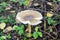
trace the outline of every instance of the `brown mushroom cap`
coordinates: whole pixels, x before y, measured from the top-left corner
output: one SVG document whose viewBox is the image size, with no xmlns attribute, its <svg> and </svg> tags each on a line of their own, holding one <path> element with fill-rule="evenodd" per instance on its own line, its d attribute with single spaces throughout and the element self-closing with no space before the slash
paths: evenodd
<svg viewBox="0 0 60 40">
<path fill-rule="evenodd" d="M 17 16 L 16 17 L 21 23 L 25 24 L 36 25 L 42 22 L 43 21 L 39 21 L 43 18 L 40 12 L 32 10 L 26 10 L 24 11 L 18 12 Z"/>
</svg>

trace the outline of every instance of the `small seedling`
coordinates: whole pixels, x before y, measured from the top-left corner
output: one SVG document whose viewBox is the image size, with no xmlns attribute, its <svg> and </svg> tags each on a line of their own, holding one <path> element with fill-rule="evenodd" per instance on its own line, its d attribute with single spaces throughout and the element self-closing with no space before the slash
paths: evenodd
<svg viewBox="0 0 60 40">
<path fill-rule="evenodd" d="M 39 35 L 38 36 L 38 32 L 34 32 L 33 35 L 34 39 L 37 39 Z"/>
<path fill-rule="evenodd" d="M 18 34 L 22 35 L 24 32 L 24 25 L 22 25 L 18 28 L 20 28 L 18 32 Z"/>
<path fill-rule="evenodd" d="M 38 32 L 38 27 L 37 28 L 36 26 L 35 31 Z"/>
<path fill-rule="evenodd" d="M 60 2 L 60 0 L 57 0 L 57 2 Z"/>
<path fill-rule="evenodd" d="M 0 17 L 0 22 L 3 23 L 7 23 L 8 21 L 8 19 L 6 18 Z"/>
<path fill-rule="evenodd" d="M 27 40 L 26 36 L 25 38 L 24 36 L 24 40 Z"/>
<path fill-rule="evenodd" d="M 38 32 L 38 34 L 41 38 L 42 36 L 42 32 Z"/>
<path fill-rule="evenodd" d="M 18 34 L 21 35 L 24 33 L 24 25 L 18 26 L 14 25 L 13 27 L 13 31 L 14 30 L 18 31 Z"/>
<path fill-rule="evenodd" d="M 19 2 L 21 6 L 24 5 L 24 6 L 28 6 L 28 5 L 30 1 L 31 0 L 20 0 L 20 2 Z"/>
<path fill-rule="evenodd" d="M 4 10 L 0 5 L 0 12 L 2 12 Z"/>
<path fill-rule="evenodd" d="M 53 29 L 51 27 L 50 32 L 53 32 Z"/>
<path fill-rule="evenodd" d="M 14 30 L 18 31 L 19 29 L 20 28 L 16 25 L 14 25 L 13 27 L 13 31 Z"/>
<path fill-rule="evenodd" d="M 1 4 L 0 2 L 0 12 L 5 11 L 5 9 L 4 9 L 8 4 L 6 2 L 2 2 Z"/>
<path fill-rule="evenodd" d="M 32 36 L 33 36 L 35 40 L 36 39 L 39 37 L 37 36 L 42 37 L 43 34 L 41 34 L 43 33 L 38 31 L 38 26 L 37 28 L 36 26 L 35 31 Z"/>
<path fill-rule="evenodd" d="M 29 37 L 29 33 L 27 31 L 27 34 L 26 32 L 24 36 L 28 38 Z M 33 34 L 30 35 L 33 36 Z"/>
<path fill-rule="evenodd" d="M 19 2 L 21 6 L 24 5 L 25 5 L 25 0 L 20 0 L 20 2 Z"/>
<path fill-rule="evenodd" d="M 21 35 L 24 33 L 24 30 L 22 29 L 18 31 L 18 34 Z"/>
<path fill-rule="evenodd" d="M 0 40 L 5 40 L 3 36 L 0 36 Z"/>
<path fill-rule="evenodd" d="M 15 24 L 15 22 L 14 18 L 13 18 L 9 16 L 7 18 L 9 23 L 14 24 Z"/>
<path fill-rule="evenodd" d="M 16 2 L 18 0 L 9 0 L 12 2 Z"/>
<path fill-rule="evenodd" d="M 11 37 L 9 33 L 7 36 L 6 34 L 6 38 L 10 39 Z"/>
<path fill-rule="evenodd" d="M 31 0 L 26 0 L 25 2 L 25 6 L 28 6 L 30 1 Z"/>
<path fill-rule="evenodd" d="M 49 25 L 53 24 L 55 22 L 52 18 L 48 18 L 47 20 Z"/>
<path fill-rule="evenodd" d="M 2 2 L 0 5 L 0 6 L 5 7 L 7 6 L 7 3 L 6 2 Z"/>
</svg>

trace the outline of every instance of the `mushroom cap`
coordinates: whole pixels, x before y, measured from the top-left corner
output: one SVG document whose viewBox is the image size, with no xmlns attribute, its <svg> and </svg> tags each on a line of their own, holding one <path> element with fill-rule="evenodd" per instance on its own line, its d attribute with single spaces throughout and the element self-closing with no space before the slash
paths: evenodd
<svg viewBox="0 0 60 40">
<path fill-rule="evenodd" d="M 36 25 L 42 22 L 41 20 L 43 17 L 40 12 L 32 10 L 27 10 L 19 12 L 18 11 L 16 18 L 18 20 L 22 23 L 25 24 Z"/>
</svg>

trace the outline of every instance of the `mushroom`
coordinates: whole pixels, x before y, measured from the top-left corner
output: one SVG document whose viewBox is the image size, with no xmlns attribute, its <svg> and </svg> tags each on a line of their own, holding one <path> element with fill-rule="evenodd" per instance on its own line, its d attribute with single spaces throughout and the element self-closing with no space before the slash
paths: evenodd
<svg viewBox="0 0 60 40">
<path fill-rule="evenodd" d="M 28 28 L 30 34 L 31 32 L 31 25 L 37 25 L 41 23 L 43 21 L 41 21 L 43 17 L 41 13 L 37 11 L 31 10 L 26 10 L 24 11 L 18 12 L 16 18 L 17 20 L 15 21 L 19 20 L 18 21 L 24 24 L 28 24 Z M 29 36 L 30 36 L 30 35 L 29 34 Z"/>
</svg>

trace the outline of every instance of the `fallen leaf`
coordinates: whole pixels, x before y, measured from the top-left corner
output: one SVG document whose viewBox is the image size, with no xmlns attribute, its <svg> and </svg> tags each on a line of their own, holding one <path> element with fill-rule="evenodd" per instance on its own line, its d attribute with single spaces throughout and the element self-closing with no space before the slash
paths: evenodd
<svg viewBox="0 0 60 40">
<path fill-rule="evenodd" d="M 52 17 L 53 16 L 52 12 L 47 12 L 47 17 Z"/>
<path fill-rule="evenodd" d="M 6 33 L 12 30 L 14 29 L 10 26 L 7 27 L 7 28 L 2 31 Z"/>
<path fill-rule="evenodd" d="M 0 23 L 0 29 L 4 29 L 6 25 L 5 23 Z"/>
</svg>

